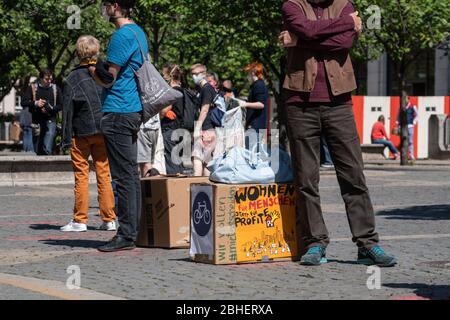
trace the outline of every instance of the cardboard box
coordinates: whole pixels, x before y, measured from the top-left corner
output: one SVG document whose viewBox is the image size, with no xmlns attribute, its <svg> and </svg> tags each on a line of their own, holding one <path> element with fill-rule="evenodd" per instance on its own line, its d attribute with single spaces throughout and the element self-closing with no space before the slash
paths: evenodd
<svg viewBox="0 0 450 320">
<path fill-rule="evenodd" d="M 296 193 L 295 188 L 292 184 L 250 185 L 196 184 L 191 186 L 191 244 L 190 253 L 191 259 L 197 262 L 216 264 L 232 264 L 292 260 L 297 260 L 296 215 Z"/>
<path fill-rule="evenodd" d="M 207 177 L 178 177 L 174 178 L 166 177 L 154 177 L 141 179 L 142 195 L 142 210 L 137 245 L 144 247 L 181 248 L 189 248 L 190 224 L 189 211 L 190 213 L 190 185 L 193 183 L 205 183 L 209 181 Z"/>
</svg>

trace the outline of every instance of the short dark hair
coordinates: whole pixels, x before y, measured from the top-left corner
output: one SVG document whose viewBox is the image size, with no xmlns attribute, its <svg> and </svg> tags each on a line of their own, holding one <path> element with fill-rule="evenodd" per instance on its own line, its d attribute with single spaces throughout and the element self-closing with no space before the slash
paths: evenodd
<svg viewBox="0 0 450 320">
<path fill-rule="evenodd" d="M 378 119 L 379 122 L 380 120 L 380 122 L 385 120 L 385 117 L 382 115 L 380 115 Z"/>
<path fill-rule="evenodd" d="M 114 0 L 116 1 L 111 1 L 111 3 L 116 3 L 120 6 L 122 13 L 123 16 L 127 18 L 129 18 L 131 14 L 132 9 L 135 7 L 136 1 L 134 0 Z"/>
<path fill-rule="evenodd" d="M 53 72 L 49 69 L 44 69 L 40 71 L 39 75 L 39 79 L 43 79 L 48 76 L 52 76 L 53 78 Z"/>
<path fill-rule="evenodd" d="M 135 7 L 136 0 L 117 0 L 111 2 L 119 4 L 121 8 L 126 9 L 130 9 Z"/>
</svg>

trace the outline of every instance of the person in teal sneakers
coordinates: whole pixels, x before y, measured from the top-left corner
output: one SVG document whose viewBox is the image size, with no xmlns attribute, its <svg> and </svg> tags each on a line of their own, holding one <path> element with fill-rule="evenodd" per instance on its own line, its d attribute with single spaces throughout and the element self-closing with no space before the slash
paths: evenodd
<svg viewBox="0 0 450 320">
<path fill-rule="evenodd" d="M 357 88 L 356 80 L 350 56 L 350 51 L 354 41 L 362 31 L 362 21 L 349 0 L 291 0 L 283 3 L 283 17 L 285 29 L 280 35 L 280 43 L 287 49 L 288 58 L 286 78 L 283 84 L 286 108 L 287 129 L 298 194 L 297 217 L 297 233 L 302 265 L 319 265 L 326 262 L 326 249 L 330 241 L 328 231 L 324 222 L 320 200 L 319 186 L 320 176 L 320 141 L 322 136 L 326 139 L 333 161 L 354 242 L 358 247 L 357 263 L 387 267 L 397 264 L 396 259 L 379 247 L 379 236 L 375 228 L 375 217 L 363 170 L 364 165 L 352 107 L 351 93 Z"/>
</svg>

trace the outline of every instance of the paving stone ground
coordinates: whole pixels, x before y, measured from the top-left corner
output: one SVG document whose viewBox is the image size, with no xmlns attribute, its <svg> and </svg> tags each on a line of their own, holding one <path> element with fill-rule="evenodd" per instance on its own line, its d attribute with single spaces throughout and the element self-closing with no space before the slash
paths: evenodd
<svg viewBox="0 0 450 320">
<path fill-rule="evenodd" d="M 63 288 L 71 274 L 67 273 L 67 267 L 74 265 L 79 266 L 81 273 L 81 287 L 119 298 L 132 299 L 162 299 L 179 300 L 188 299 L 241 300 L 354 299 L 450 299 L 450 167 L 440 166 L 405 170 L 372 166 L 365 171 L 376 214 L 378 232 L 386 239 L 381 243 L 385 249 L 398 257 L 399 264 L 396 268 L 381 269 L 381 288 L 372 290 L 367 287 L 368 271 L 366 267 L 355 264 L 356 248 L 351 241 L 349 228 L 335 175 L 325 171 L 321 178 L 321 191 L 325 219 L 333 240 L 328 249 L 329 263 L 319 267 L 304 267 L 292 262 L 227 266 L 217 266 L 193 263 L 188 258 L 188 250 L 172 250 L 139 248 L 133 251 L 108 254 L 99 253 L 95 248 L 112 237 L 114 233 L 94 230 L 101 222 L 96 214 L 97 208 L 95 186 L 91 186 L 91 202 L 90 229 L 87 233 L 75 234 L 61 233 L 58 228 L 70 220 L 73 203 L 73 189 L 72 185 L 0 188 L 0 299 L 62 299 L 61 291 L 42 292 L 42 286 L 32 287 L 14 282 L 5 285 L 5 275 L 16 275 L 36 279 L 58 281 Z"/>
</svg>

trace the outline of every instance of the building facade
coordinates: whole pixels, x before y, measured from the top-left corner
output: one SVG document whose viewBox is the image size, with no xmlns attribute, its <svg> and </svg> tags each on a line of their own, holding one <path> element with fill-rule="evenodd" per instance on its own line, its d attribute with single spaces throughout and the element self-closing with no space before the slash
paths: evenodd
<svg viewBox="0 0 450 320">
<path fill-rule="evenodd" d="M 405 77 L 407 94 L 411 96 L 446 96 L 450 95 L 450 55 L 447 50 L 439 49 L 433 50 L 425 50 L 419 55 L 414 63 L 409 67 Z M 394 96 L 399 95 L 393 64 L 387 55 L 384 54 L 377 60 L 367 63 L 367 79 L 365 92 L 358 92 L 370 96 Z M 363 91 L 365 84 L 360 82 Z"/>
</svg>

